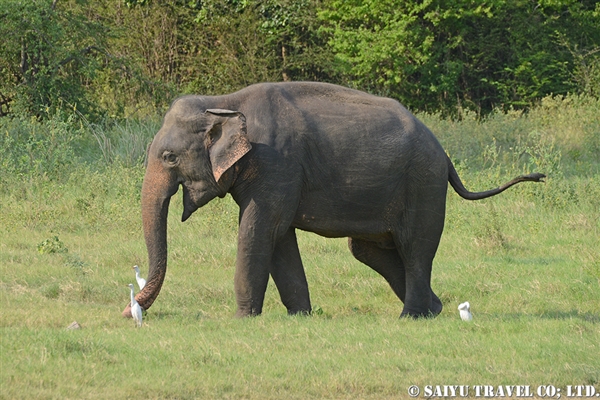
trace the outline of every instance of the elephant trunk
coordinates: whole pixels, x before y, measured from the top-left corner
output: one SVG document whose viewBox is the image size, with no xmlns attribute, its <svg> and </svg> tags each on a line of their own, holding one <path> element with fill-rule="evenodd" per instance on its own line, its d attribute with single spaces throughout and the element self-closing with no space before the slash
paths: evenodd
<svg viewBox="0 0 600 400">
<path fill-rule="evenodd" d="M 159 294 L 165 277 L 167 265 L 167 221 L 170 199 L 177 191 L 179 185 L 175 176 L 172 172 L 165 170 L 161 164 L 160 160 L 154 159 L 149 162 L 142 186 L 142 213 L 143 227 L 149 262 L 149 271 L 146 286 L 135 296 L 142 309 L 147 310 L 153 303 Z M 131 317 L 130 306 L 129 304 L 123 312 L 123 317 Z"/>
</svg>

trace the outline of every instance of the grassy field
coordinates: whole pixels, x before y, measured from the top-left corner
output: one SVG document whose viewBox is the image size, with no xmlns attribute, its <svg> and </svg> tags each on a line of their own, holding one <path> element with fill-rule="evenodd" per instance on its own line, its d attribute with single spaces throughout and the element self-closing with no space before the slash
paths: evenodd
<svg viewBox="0 0 600 400">
<path fill-rule="evenodd" d="M 432 286 L 444 303 L 444 312 L 434 320 L 398 320 L 402 305 L 380 276 L 351 257 L 344 239 L 327 239 L 300 231 L 299 240 L 315 311 L 311 317 L 287 317 L 273 284 L 269 285 L 262 317 L 236 320 L 233 287 L 237 209 L 230 197 L 210 203 L 181 224 L 181 194 L 173 200 L 169 219 L 169 266 L 162 292 L 139 329 L 119 315 L 129 299 L 128 283 L 134 282 L 133 264 L 148 272 L 138 204 L 144 170 L 140 162 L 147 141 L 157 127 L 157 121 L 97 126 L 78 126 L 76 120 L 44 124 L 17 120 L 0 125 L 2 160 L 0 176 L 0 274 L 1 311 L 0 398 L 121 398 L 370 399 L 405 398 L 410 385 L 470 385 L 472 398 L 474 385 L 529 385 L 534 393 L 539 385 L 553 385 L 564 393 L 568 385 L 591 385 L 600 391 L 600 102 L 582 99 L 548 99 L 528 114 L 498 112 L 480 122 L 467 113 L 461 121 L 443 120 L 434 115 L 420 115 L 446 148 L 468 188 L 478 191 L 492 187 L 528 170 L 548 173 L 547 184 L 523 184 L 497 197 L 470 203 L 449 192 L 445 232 L 434 265 Z M 456 306 L 463 301 L 470 301 L 475 320 L 469 324 L 460 320 Z M 74 320 L 82 326 L 78 331 L 65 329 Z"/>
</svg>

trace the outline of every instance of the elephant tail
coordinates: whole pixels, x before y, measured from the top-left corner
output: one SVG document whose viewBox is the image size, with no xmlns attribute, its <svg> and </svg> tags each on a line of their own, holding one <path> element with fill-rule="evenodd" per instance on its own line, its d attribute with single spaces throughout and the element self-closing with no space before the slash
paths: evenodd
<svg viewBox="0 0 600 400">
<path fill-rule="evenodd" d="M 463 198 L 469 200 L 478 200 L 497 195 L 515 184 L 528 181 L 535 182 L 543 182 L 546 175 L 539 173 L 534 173 L 517 177 L 497 188 L 481 192 L 469 192 L 464 186 L 451 160 L 447 156 L 448 168 L 448 181 L 457 193 Z"/>
</svg>

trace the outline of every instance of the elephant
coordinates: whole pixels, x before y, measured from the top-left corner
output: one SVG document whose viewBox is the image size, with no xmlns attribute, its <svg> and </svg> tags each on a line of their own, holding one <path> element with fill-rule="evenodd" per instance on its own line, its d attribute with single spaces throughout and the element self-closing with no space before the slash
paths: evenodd
<svg viewBox="0 0 600 400">
<path fill-rule="evenodd" d="M 148 283 L 135 297 L 145 311 L 152 305 L 161 290 L 167 267 L 167 218 L 170 199 L 182 186 L 183 194 L 183 222 L 212 199 L 230 194 L 239 207 L 239 224 L 234 282 L 237 305 L 236 317 L 260 315 L 270 275 L 289 314 L 311 314 L 311 305 L 307 281 L 296 238 L 297 228 L 327 237 L 347 237 L 351 255 L 383 276 L 403 304 L 400 316 L 416 318 L 439 315 L 443 304 L 430 286 L 432 265 L 444 227 L 448 182 L 461 197 L 472 201 L 493 196 L 520 182 L 544 182 L 545 175 L 538 173 L 520 176 L 497 188 L 482 192 L 469 192 L 462 183 L 453 164 L 432 132 L 398 101 L 331 84 L 311 82 L 256 83 L 232 94 L 213 96 L 187 95 L 173 101 L 148 149 L 141 198 L 143 228 L 149 263 Z M 127 305 L 122 316 L 131 316 Z"/>
</svg>

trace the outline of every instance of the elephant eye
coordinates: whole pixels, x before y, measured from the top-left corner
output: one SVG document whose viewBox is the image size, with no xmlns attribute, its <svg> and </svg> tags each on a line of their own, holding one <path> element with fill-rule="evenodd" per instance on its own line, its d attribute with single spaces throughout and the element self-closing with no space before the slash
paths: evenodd
<svg viewBox="0 0 600 400">
<path fill-rule="evenodd" d="M 171 164 L 176 164 L 178 160 L 178 157 L 173 153 L 169 152 L 165 152 L 163 155 L 163 160 L 168 163 Z"/>
</svg>

